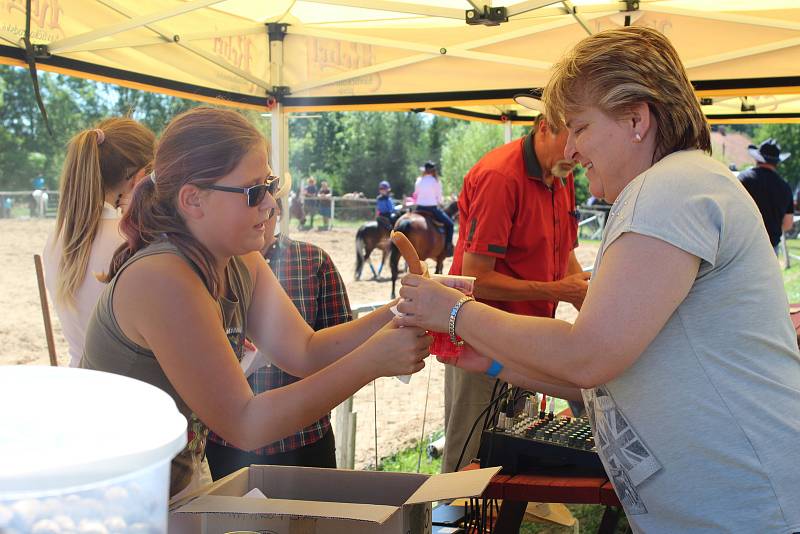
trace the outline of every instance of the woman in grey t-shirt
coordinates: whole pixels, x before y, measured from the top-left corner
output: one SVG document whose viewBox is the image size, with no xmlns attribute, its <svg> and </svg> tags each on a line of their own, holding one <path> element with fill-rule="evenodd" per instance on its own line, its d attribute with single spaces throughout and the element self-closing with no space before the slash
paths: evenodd
<svg viewBox="0 0 800 534">
<path fill-rule="evenodd" d="M 445 332 L 454 316 L 454 329 L 474 350 L 465 352 L 456 365 L 564 398 L 583 398 L 592 422 L 598 451 L 634 530 L 647 533 L 708 532 L 800 532 L 800 369 L 800 360 L 781 275 L 757 208 L 736 178 L 721 164 L 710 158 L 709 128 L 675 49 L 663 35 L 649 28 L 631 27 L 601 32 L 582 41 L 557 64 L 543 97 L 548 118 L 555 124 L 564 123 L 569 135 L 564 155 L 585 167 L 592 195 L 613 203 L 586 299 L 574 325 L 551 319 L 516 316 L 473 302 L 462 302 L 460 293 L 409 274 L 403 281 L 400 323 Z"/>
</svg>

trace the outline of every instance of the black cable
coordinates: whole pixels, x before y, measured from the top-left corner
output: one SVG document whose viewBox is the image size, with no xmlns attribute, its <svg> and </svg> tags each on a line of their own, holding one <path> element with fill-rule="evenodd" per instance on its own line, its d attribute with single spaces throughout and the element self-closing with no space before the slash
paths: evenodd
<svg viewBox="0 0 800 534">
<path fill-rule="evenodd" d="M 489 428 L 497 425 L 498 419 L 499 414 L 502 410 L 501 404 L 505 398 L 505 394 L 507 389 L 507 383 L 503 383 L 500 388 L 497 397 L 498 402 L 494 405 L 494 409 L 486 417 L 484 422 L 484 426 L 483 430 L 488 430 Z"/>
<path fill-rule="evenodd" d="M 454 470 L 458 471 L 471 438 L 480 420 L 484 416 L 484 430 L 488 428 L 490 422 L 495 423 L 491 426 L 493 435 L 497 431 L 496 418 L 499 413 L 499 404 L 501 400 L 508 400 L 505 395 L 508 384 L 503 381 L 498 395 L 497 388 L 501 383 L 498 378 L 494 384 L 491 400 L 474 421 L 463 447 Z M 471 498 L 469 506 L 465 511 L 465 532 L 471 532 L 472 528 L 469 523 L 474 523 L 480 530 L 481 534 L 484 533 L 488 518 L 490 525 L 496 511 L 499 515 L 496 502 L 493 498 L 487 507 L 487 499 L 479 499 Z M 517 388 L 509 389 L 510 402 L 513 407 L 525 395 L 534 396 L 533 392 Z M 489 441 L 489 447 L 487 455 L 487 463 L 490 463 L 491 453 L 494 440 Z M 490 418 L 489 413 L 493 408 L 497 409 Z"/>
<path fill-rule="evenodd" d="M 491 438 L 490 438 L 486 453 L 486 465 L 492 465 L 492 458 L 493 446 L 495 441 L 494 437 L 496 433 L 497 429 L 496 424 L 491 430 Z M 527 390 L 523 390 L 515 388 L 510 390 L 514 396 L 511 398 L 510 403 L 512 406 L 516 406 L 517 401 L 525 395 L 533 396 L 533 393 Z M 513 391 L 516 391 L 516 394 L 514 395 Z"/>
<path fill-rule="evenodd" d="M 35 100 L 40 111 L 45 126 L 51 137 L 55 137 L 49 121 L 45 106 L 41 95 L 36 64 L 36 52 L 37 46 L 32 43 L 31 38 L 31 0 L 26 0 L 25 23 L 25 31 L 22 40 L 24 46 L 26 62 L 30 73 Z"/>
<path fill-rule="evenodd" d="M 481 511 L 480 532 L 482 533 L 486 531 L 487 506 L 487 499 L 483 498 L 481 501 Z"/>
<path fill-rule="evenodd" d="M 457 463 L 454 470 L 457 472 L 460 466 L 472 435 L 474 432 L 481 417 L 488 413 L 494 405 L 496 408 L 500 400 L 504 399 L 503 393 L 505 392 L 504 389 L 508 384 L 504 382 L 500 393 L 497 397 L 492 399 L 484 410 L 477 417 L 466 439 Z M 527 390 L 519 390 L 512 400 L 514 404 L 524 395 L 533 395 L 533 393 Z M 490 460 L 493 440 L 489 443 L 489 452 L 487 455 L 487 464 Z M 496 421 L 496 417 L 499 411 L 496 411 L 492 418 L 492 422 Z M 496 430 L 496 423 L 492 426 L 493 430 L 493 434 Z M 496 381 L 495 388 L 496 389 L 497 383 Z M 488 427 L 484 427 L 485 431 Z M 493 389 L 493 396 L 495 392 Z"/>
<path fill-rule="evenodd" d="M 457 472 L 460 466 L 472 435 L 474 432 L 481 418 L 498 402 L 504 397 L 500 396 L 490 402 L 478 416 L 475 420 L 465 442 L 460 455 L 457 463 L 454 470 Z"/>
<path fill-rule="evenodd" d="M 501 388 L 501 393 L 497 396 L 502 396 L 502 388 L 507 384 L 499 379 L 495 380 L 490 400 L 491 403 L 496 397 L 498 386 L 502 387 Z M 483 430 L 486 430 L 489 426 L 490 418 L 488 412 L 484 419 Z"/>
</svg>

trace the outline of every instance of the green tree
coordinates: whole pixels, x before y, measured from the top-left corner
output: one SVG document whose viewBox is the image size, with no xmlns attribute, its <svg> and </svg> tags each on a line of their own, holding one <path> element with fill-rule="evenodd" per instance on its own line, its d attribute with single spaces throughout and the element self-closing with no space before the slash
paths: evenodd
<svg viewBox="0 0 800 534">
<path fill-rule="evenodd" d="M 504 136 L 502 127 L 494 124 L 479 122 L 470 122 L 462 121 L 447 132 L 445 141 L 442 151 L 442 181 L 445 195 L 458 194 L 463 184 L 464 177 L 471 167 L 476 163 L 488 152 L 504 143 Z"/>
<path fill-rule="evenodd" d="M 793 155 L 784 162 L 779 165 L 778 171 L 794 188 L 800 181 L 800 124 L 764 124 L 758 129 L 755 137 L 757 145 L 767 138 L 775 138 L 780 145 L 783 152 L 789 152 Z"/>
<path fill-rule="evenodd" d="M 502 145 L 505 141 L 504 126 L 490 123 L 462 121 L 455 121 L 455 125 L 448 129 L 442 149 L 442 166 L 443 186 L 445 195 L 458 195 L 463 185 L 463 178 L 472 166 L 476 164 L 484 155 L 493 149 Z M 511 135 L 512 140 L 525 136 L 530 132 L 530 126 L 524 125 L 513 125 Z"/>
<path fill-rule="evenodd" d="M 585 203 L 591 195 L 588 188 L 588 180 L 586 177 L 586 171 L 582 166 L 578 165 L 574 172 L 574 183 L 576 199 L 576 204 L 579 206 L 585 204 Z"/>
<path fill-rule="evenodd" d="M 426 126 L 423 117 L 415 113 L 376 113 L 355 112 L 341 115 L 341 131 L 337 134 L 338 162 L 334 167 L 334 173 L 339 175 L 342 191 L 362 191 L 368 196 L 376 195 L 378 182 L 382 180 L 390 181 L 396 197 L 410 193 L 413 188 L 413 180 L 418 174 L 417 169 L 428 149 L 425 131 Z"/>
<path fill-rule="evenodd" d="M 343 135 L 342 113 L 334 112 L 328 113 L 310 114 L 303 118 L 298 118 L 289 121 L 290 148 L 290 168 L 295 178 L 295 190 L 299 187 L 300 178 L 312 176 L 328 180 L 336 195 L 343 192 L 339 173 L 340 159 L 345 147 L 342 145 Z"/>
<path fill-rule="evenodd" d="M 108 113 L 108 95 L 102 84 L 56 74 L 40 73 L 39 78 L 42 98 L 47 109 L 53 136 L 48 133 L 36 103 L 29 74 L 26 70 L 14 67 L 1 67 L 0 72 L 0 88 L 3 104 L 0 108 L 0 171 L 0 189 L 30 189 L 33 177 L 41 175 L 46 178 L 48 187 L 56 188 L 67 142 L 77 131 L 91 124 Z"/>
<path fill-rule="evenodd" d="M 113 105 L 113 114 L 120 116 L 129 116 L 142 123 L 158 135 L 162 132 L 164 128 L 171 118 L 182 112 L 202 104 L 196 101 L 122 87 L 117 87 L 115 91 L 116 100 Z"/>
<path fill-rule="evenodd" d="M 432 119 L 427 130 L 428 136 L 429 155 L 426 159 L 441 163 L 442 159 L 442 151 L 449 131 L 456 127 L 463 121 L 437 115 L 433 115 Z"/>
<path fill-rule="evenodd" d="M 757 124 L 728 124 L 724 125 L 719 125 L 720 127 L 724 126 L 727 130 L 741 133 L 751 138 L 755 137 L 760 126 Z M 714 128 L 712 125 L 712 131 Z"/>
</svg>

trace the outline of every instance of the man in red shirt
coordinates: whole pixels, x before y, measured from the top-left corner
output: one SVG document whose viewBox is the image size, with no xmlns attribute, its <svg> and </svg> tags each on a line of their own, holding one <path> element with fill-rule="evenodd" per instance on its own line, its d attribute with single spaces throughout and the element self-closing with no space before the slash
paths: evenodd
<svg viewBox="0 0 800 534">
<path fill-rule="evenodd" d="M 570 172 L 566 180 L 553 175 L 553 169 L 563 162 L 567 135 L 565 130 L 555 131 L 540 114 L 529 135 L 487 153 L 465 176 L 458 203 L 460 223 L 458 240 L 450 273 L 476 276 L 474 293 L 477 300 L 512 313 L 553 318 L 558 301 L 570 302 L 578 309 L 587 293 L 589 273 L 584 273 L 573 252 L 577 242 L 578 213 L 576 207 L 573 177 Z M 445 425 L 446 439 L 442 472 L 454 471 L 472 425 L 490 401 L 495 378 L 467 372 L 453 366 L 445 366 Z M 481 432 L 475 432 L 470 439 L 461 466 L 477 455 Z"/>
</svg>

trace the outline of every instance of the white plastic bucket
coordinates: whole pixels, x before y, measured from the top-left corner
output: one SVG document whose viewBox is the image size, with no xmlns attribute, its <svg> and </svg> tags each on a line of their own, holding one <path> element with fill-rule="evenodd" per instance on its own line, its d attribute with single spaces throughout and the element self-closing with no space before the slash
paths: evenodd
<svg viewBox="0 0 800 534">
<path fill-rule="evenodd" d="M 163 391 L 146 383 L 118 375 L 80 369 L 33 366 L 0 366 L 0 525 L 0 534 L 34 533 L 47 534 L 74 532 L 98 534 L 113 533 L 166 533 L 170 461 L 186 445 L 186 420 L 178 411 L 173 400 Z"/>
</svg>

